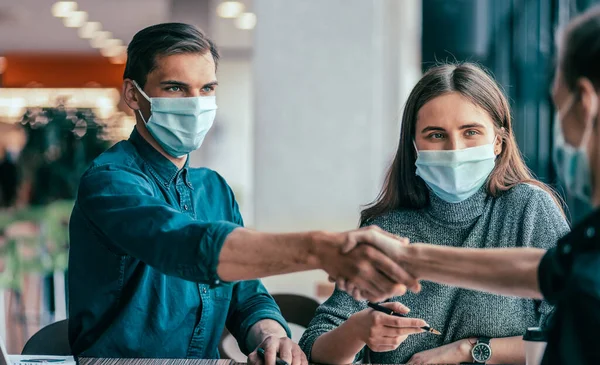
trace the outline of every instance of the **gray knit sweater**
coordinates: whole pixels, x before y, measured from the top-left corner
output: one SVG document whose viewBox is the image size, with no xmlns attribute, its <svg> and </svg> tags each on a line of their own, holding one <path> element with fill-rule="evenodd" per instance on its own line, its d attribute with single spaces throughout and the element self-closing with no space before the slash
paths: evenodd
<svg viewBox="0 0 600 365">
<path fill-rule="evenodd" d="M 477 248 L 512 247 L 535 247 L 547 249 L 555 245 L 557 240 L 568 232 L 569 228 L 558 207 L 547 193 L 538 187 L 522 183 L 496 198 L 488 196 L 483 188 L 469 199 L 455 204 L 447 203 L 431 193 L 429 206 L 420 210 L 403 210 L 391 212 L 375 219 L 372 223 L 389 232 L 409 238 L 411 242 L 423 242 L 441 245 Z M 410 293 L 390 300 L 401 302 L 411 309 L 410 316 L 423 319 L 430 325 L 442 332 L 441 337 L 425 333 L 412 335 L 395 350 L 383 353 L 375 353 L 366 348 L 359 355 L 367 355 L 369 363 L 405 363 L 414 354 L 465 338 L 483 336 L 498 338 L 522 335 L 527 327 L 542 325 L 552 308 L 545 302 L 496 295 L 456 288 L 429 282 L 423 282 L 421 294 Z M 313 344 L 319 336 L 336 328 L 353 314 L 366 308 L 366 302 L 356 301 L 344 292 L 336 290 L 326 302 L 319 307 L 314 318 L 299 343 L 309 358 Z"/>
</svg>

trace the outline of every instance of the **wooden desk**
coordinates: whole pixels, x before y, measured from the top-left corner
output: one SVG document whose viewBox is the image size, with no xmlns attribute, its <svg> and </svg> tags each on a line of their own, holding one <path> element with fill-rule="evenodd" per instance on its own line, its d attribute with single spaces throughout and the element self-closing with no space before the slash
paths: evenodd
<svg viewBox="0 0 600 365">
<path fill-rule="evenodd" d="M 146 358 L 138 359 L 108 358 L 81 358 L 78 359 L 79 365 L 233 365 L 238 364 L 232 360 L 213 360 L 191 359 L 150 359 Z"/>
</svg>

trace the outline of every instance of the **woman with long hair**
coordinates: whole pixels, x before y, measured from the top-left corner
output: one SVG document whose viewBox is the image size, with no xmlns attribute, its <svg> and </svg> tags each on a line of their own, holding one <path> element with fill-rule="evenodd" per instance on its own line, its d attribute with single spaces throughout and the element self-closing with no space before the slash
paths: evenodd
<svg viewBox="0 0 600 365">
<path fill-rule="evenodd" d="M 547 186 L 534 178 L 523 161 L 514 136 L 509 105 L 502 91 L 490 75 L 473 63 L 437 65 L 427 72 L 412 90 L 404 109 L 399 147 L 380 194 L 374 202 L 361 213 L 361 225 L 375 225 L 393 234 L 406 237 L 412 242 L 429 242 L 435 245 L 471 248 L 526 247 L 551 248 L 569 229 L 557 195 Z M 525 363 L 525 353 L 521 337 L 527 327 L 543 325 L 552 308 L 546 302 L 471 291 L 425 281 L 419 294 L 410 293 L 381 304 L 398 313 L 410 313 L 409 318 L 391 316 L 374 310 L 339 289 L 319 308 L 314 319 L 299 343 L 312 362 L 327 363 L 349 363 L 361 357 L 372 363 L 457 363 L 462 362 Z M 420 327 L 428 325 L 440 331 L 440 337 L 426 332 Z M 481 353 L 472 353 L 475 347 L 486 350 Z"/>
</svg>

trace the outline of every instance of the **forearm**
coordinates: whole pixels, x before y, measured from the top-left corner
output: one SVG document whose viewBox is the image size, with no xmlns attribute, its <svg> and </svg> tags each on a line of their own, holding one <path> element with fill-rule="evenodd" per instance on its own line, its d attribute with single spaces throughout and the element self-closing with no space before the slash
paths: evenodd
<svg viewBox="0 0 600 365">
<path fill-rule="evenodd" d="M 474 249 L 458 248 L 417 243 L 403 248 L 404 254 L 399 255 L 398 262 L 411 273 L 420 279 L 459 287 L 496 293 L 503 295 L 526 297 L 541 299 L 537 273 L 539 264 L 546 250 L 531 248 Z"/>
<path fill-rule="evenodd" d="M 515 337 L 496 338 L 490 339 L 490 344 L 492 351 L 492 357 L 486 362 L 489 364 L 512 364 L 516 365 L 525 364 L 525 349 L 521 336 L 513 336 Z M 473 363 L 473 357 L 471 352 L 478 338 L 467 338 L 453 343 L 456 345 L 458 357 L 453 358 L 454 361 L 459 361 L 463 363 Z"/>
<path fill-rule="evenodd" d="M 318 238 L 326 234 L 314 232 L 283 234 L 262 233 L 239 227 L 229 234 L 224 243 L 219 256 L 219 263 L 217 269 L 218 274 L 221 279 L 227 281 L 234 281 L 245 280 L 301 271 L 321 268 L 321 256 L 325 251 L 334 247 L 327 247 L 321 238 L 319 244 L 315 244 Z"/>
<path fill-rule="evenodd" d="M 248 350 L 252 351 L 256 348 L 268 337 L 273 336 L 279 338 L 288 336 L 284 328 L 276 321 L 270 319 L 266 319 L 260 321 L 253 325 L 248 333 L 246 340 L 246 345 Z"/>
<path fill-rule="evenodd" d="M 513 364 L 517 365 L 521 364 L 525 364 L 525 347 L 521 336 L 513 336 L 515 337 L 496 338 L 492 339 L 490 343 L 492 350 L 492 356 L 488 363 L 493 364 Z"/>
<path fill-rule="evenodd" d="M 345 322 L 335 329 L 320 336 L 314 342 L 310 356 L 311 362 L 325 364 L 350 364 L 354 362 L 356 355 L 365 347 L 365 342 L 361 341 L 353 325 L 352 318 Z"/>
</svg>

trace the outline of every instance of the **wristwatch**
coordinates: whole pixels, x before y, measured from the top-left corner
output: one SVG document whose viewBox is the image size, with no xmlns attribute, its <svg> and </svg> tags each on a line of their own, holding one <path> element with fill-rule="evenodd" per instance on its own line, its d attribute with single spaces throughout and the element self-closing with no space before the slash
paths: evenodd
<svg viewBox="0 0 600 365">
<path fill-rule="evenodd" d="M 479 337 L 477 342 L 471 350 L 471 354 L 475 363 L 482 363 L 484 364 L 491 359 L 492 355 L 492 350 L 490 344 L 490 337 Z"/>
</svg>

